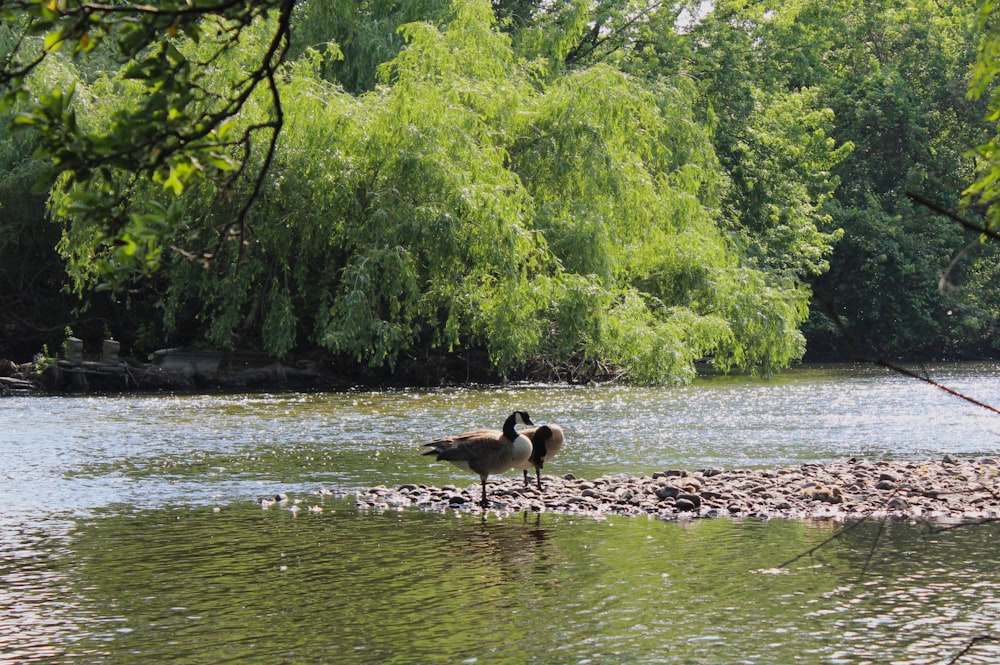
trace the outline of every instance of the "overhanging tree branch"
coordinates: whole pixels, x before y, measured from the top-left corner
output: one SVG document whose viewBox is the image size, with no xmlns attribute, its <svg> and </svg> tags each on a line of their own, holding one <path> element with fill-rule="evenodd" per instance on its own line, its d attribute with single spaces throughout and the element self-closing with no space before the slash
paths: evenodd
<svg viewBox="0 0 1000 665">
<path fill-rule="evenodd" d="M 165 0 L 157 4 L 84 2 L 0 1 L 0 16 L 9 30 L 15 23 L 20 30 L 14 49 L 0 61 L 0 104 L 18 110 L 11 129 L 34 130 L 40 144 L 39 155 L 50 162 L 50 170 L 39 185 L 48 189 L 62 176 L 76 219 L 89 219 L 104 230 L 107 259 L 102 273 L 110 284 L 158 266 L 161 246 L 172 247 L 169 237 L 178 230 L 176 217 L 138 210 L 132 200 L 135 183 L 145 180 L 161 183 L 179 199 L 195 177 L 213 181 L 219 197 L 229 199 L 237 183 L 249 179 L 249 192 L 230 219 L 221 225 L 216 250 L 196 252 L 206 261 L 216 256 L 224 241 L 245 239 L 248 213 L 262 189 L 284 121 L 276 75 L 289 49 L 292 0 L 223 0 Z M 113 113 L 109 125 L 88 133 L 76 120 L 73 90 L 57 91 L 29 100 L 28 77 L 58 51 L 71 51 L 74 58 L 84 57 L 100 45 L 128 62 L 126 78 L 140 81 L 145 88 L 136 105 Z M 233 84 L 203 83 L 209 70 L 238 46 L 245 30 L 264 20 L 271 32 L 255 68 Z M 262 85 L 270 98 L 270 118 L 233 132 L 230 126 Z M 189 60 L 179 47 L 182 39 L 189 43 L 217 42 L 207 59 Z M 255 167 L 251 163 L 253 136 L 268 133 L 265 153 Z"/>
</svg>

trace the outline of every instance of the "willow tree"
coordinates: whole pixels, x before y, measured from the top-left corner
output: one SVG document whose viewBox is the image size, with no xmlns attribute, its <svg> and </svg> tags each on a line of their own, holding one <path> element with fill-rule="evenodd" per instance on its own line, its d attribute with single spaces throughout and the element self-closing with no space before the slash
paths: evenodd
<svg viewBox="0 0 1000 665">
<path fill-rule="evenodd" d="M 718 224 L 727 184 L 714 153 L 710 126 L 699 120 L 693 88 L 685 82 L 653 83 L 600 64 L 557 77 L 515 57 L 510 37 L 497 29 L 491 5 L 483 0 L 458 0 L 446 25 L 415 23 L 404 26 L 405 47 L 379 70 L 379 85 L 363 94 L 351 94 L 323 78 L 323 54 L 310 50 L 275 73 L 276 91 L 282 100 L 284 128 L 274 146 L 253 144 L 246 163 L 251 170 L 270 164 L 237 242 L 220 242 L 210 258 L 173 252 L 157 277 L 166 331 L 196 330 L 198 339 L 219 347 L 256 346 L 278 356 L 316 344 L 348 362 L 390 369 L 404 357 L 427 358 L 451 352 L 485 350 L 498 374 L 519 374 L 548 366 L 584 378 L 614 372 L 642 382 L 682 381 L 693 376 L 693 362 L 708 357 L 724 368 L 772 370 L 802 354 L 802 339 L 796 328 L 805 315 L 808 293 L 797 281 L 753 262 Z M 212 237 L 256 184 L 245 180 L 222 192 L 210 181 L 185 182 L 183 199 L 169 179 L 142 183 L 130 189 L 135 200 L 162 210 L 181 250 Z M 98 224 L 71 214 L 78 192 L 71 188 L 53 201 L 66 226 L 62 248 L 82 289 L 101 280 L 102 258 L 117 249 L 104 244 Z M 143 94 L 134 81 L 121 74 L 78 83 L 79 99 L 109 101 L 81 105 L 80 122 L 97 127 Z M 246 29 L 243 47 L 219 59 L 203 85 L 224 89 L 273 31 L 264 21 Z M 241 133 L 272 118 L 272 96 L 263 89 L 250 96 L 229 131 Z M 204 45 L 193 40 L 175 45 L 186 59 L 197 60 Z"/>
</svg>

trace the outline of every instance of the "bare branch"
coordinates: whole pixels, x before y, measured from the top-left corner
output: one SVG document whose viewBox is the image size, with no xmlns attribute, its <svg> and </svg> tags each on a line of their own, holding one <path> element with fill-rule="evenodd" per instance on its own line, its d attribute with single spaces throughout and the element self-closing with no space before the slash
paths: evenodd
<svg viewBox="0 0 1000 665">
<path fill-rule="evenodd" d="M 974 646 L 980 642 L 989 641 L 997 641 L 999 638 L 995 636 L 987 634 L 973 636 L 969 641 L 946 665 L 954 665 L 970 651 Z"/>
<path fill-rule="evenodd" d="M 1000 409 L 973 398 L 948 387 L 932 379 L 928 376 L 919 374 L 892 362 L 879 357 L 873 358 L 862 353 L 858 350 L 852 337 L 841 317 L 837 314 L 831 302 L 826 298 L 814 293 L 812 298 L 819 303 L 828 317 L 840 331 L 854 359 L 859 362 L 877 365 L 904 375 L 927 383 L 945 392 L 991 412 L 1000 415 Z"/>
<path fill-rule="evenodd" d="M 969 222 L 957 214 L 944 208 L 933 202 L 913 192 L 907 192 L 907 196 L 911 199 L 938 214 L 945 216 L 960 224 L 965 229 L 979 233 L 995 240 L 1000 240 L 1000 233 L 992 229 Z"/>
</svg>

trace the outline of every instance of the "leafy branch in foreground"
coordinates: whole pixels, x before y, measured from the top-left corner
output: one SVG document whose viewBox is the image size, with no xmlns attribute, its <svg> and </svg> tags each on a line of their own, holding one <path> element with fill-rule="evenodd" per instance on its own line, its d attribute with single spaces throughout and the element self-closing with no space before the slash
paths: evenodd
<svg viewBox="0 0 1000 665">
<path fill-rule="evenodd" d="M 42 190 L 56 186 L 64 195 L 56 212 L 77 222 L 98 224 L 102 232 L 91 240 L 101 248 L 97 271 L 106 283 L 116 287 L 134 273 L 147 274 L 159 265 L 162 252 L 185 222 L 175 203 L 197 178 L 216 182 L 219 198 L 231 199 L 237 182 L 249 180 L 249 194 L 218 230 L 217 246 L 227 240 L 243 240 L 248 212 L 262 185 L 283 123 L 281 102 L 275 77 L 287 51 L 293 0 L 219 0 L 167 1 L 156 4 L 21 0 L 0 2 L 0 22 L 12 47 L 0 63 L 0 110 L 11 112 L 9 127 L 12 131 L 34 131 L 38 141 L 36 156 L 51 164 L 36 186 Z M 133 104 L 116 109 L 103 125 L 88 126 L 77 117 L 77 84 L 55 89 L 32 85 L 49 61 L 108 61 L 124 64 L 117 87 L 135 92 Z M 269 33 L 257 47 L 254 66 L 220 86 L 208 76 L 262 29 Z M 234 120 L 259 88 L 270 97 L 273 110 L 270 119 L 237 129 Z M 164 189 L 166 201 L 134 201 L 137 184 L 148 180 Z M 247 170 L 255 136 L 266 136 L 266 155 L 253 172 Z M 219 248 L 190 250 L 174 245 L 184 255 L 212 258 Z"/>
</svg>

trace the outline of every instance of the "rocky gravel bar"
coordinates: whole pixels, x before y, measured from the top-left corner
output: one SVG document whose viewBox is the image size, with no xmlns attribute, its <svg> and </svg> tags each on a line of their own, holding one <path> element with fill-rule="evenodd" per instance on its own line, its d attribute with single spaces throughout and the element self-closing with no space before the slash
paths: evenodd
<svg viewBox="0 0 1000 665">
<path fill-rule="evenodd" d="M 547 512 L 603 517 L 608 515 L 645 516 L 667 520 L 722 517 L 812 519 L 879 517 L 918 518 L 936 520 L 1000 519 L 1000 458 L 961 459 L 947 454 L 943 459 L 923 461 L 868 461 L 852 459 L 825 464 L 809 463 L 770 470 L 708 468 L 695 471 L 669 469 L 642 476 L 611 475 L 589 480 L 572 476 L 543 476 L 543 491 L 538 491 L 534 476 L 526 487 L 521 476 L 493 478 L 489 483 L 490 511 L 502 513 Z M 378 511 L 412 509 L 443 512 L 455 510 L 479 513 L 480 486 L 476 481 L 466 487 L 447 485 L 439 488 L 418 484 L 374 487 L 354 492 L 358 508 Z M 319 494 L 344 494 L 333 490 L 321 490 Z"/>
</svg>

